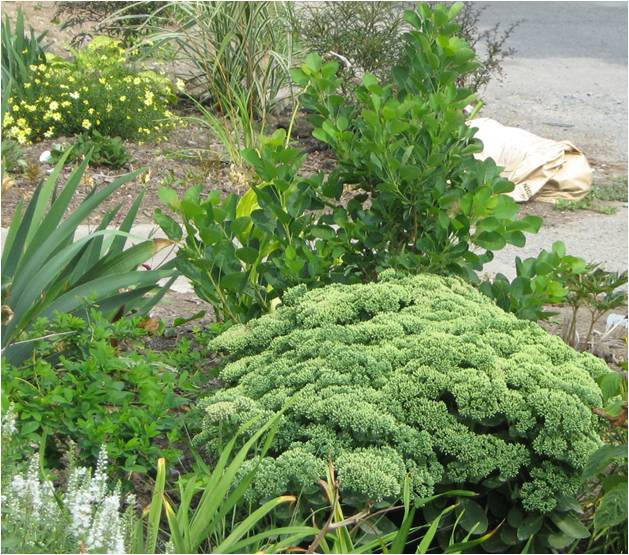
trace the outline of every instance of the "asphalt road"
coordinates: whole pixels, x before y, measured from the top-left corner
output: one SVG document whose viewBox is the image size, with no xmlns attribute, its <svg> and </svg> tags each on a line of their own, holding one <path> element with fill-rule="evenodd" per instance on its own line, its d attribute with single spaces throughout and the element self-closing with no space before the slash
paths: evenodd
<svg viewBox="0 0 629 555">
<path fill-rule="evenodd" d="M 504 27 L 515 21 L 521 21 L 507 44 L 517 51 L 504 65 L 505 77 L 503 82 L 493 80 L 482 94 L 486 104 L 483 115 L 494 118 L 507 125 L 523 127 L 537 134 L 558 140 L 568 139 L 584 150 L 587 156 L 596 163 L 603 163 L 616 174 L 626 174 L 627 150 L 627 2 L 478 2 L 484 9 L 480 22 L 482 30 L 499 23 Z"/>
</svg>

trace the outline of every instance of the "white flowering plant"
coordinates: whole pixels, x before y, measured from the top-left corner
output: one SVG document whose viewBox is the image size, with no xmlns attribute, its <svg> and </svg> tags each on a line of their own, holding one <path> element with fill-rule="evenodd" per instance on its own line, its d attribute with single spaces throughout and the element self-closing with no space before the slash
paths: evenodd
<svg viewBox="0 0 629 555">
<path fill-rule="evenodd" d="M 2 524 L 2 551 L 14 553 L 128 553 L 137 526 L 136 501 L 133 494 L 122 496 L 119 485 L 112 487 L 107 476 L 108 464 L 107 451 L 102 447 L 95 470 L 78 466 L 71 469 L 65 487 L 56 487 L 41 467 L 39 455 L 34 453 L 26 462 L 19 462 L 11 457 L 3 461 L 1 506 Z M 11 404 L 2 419 L 3 451 L 11 453 L 17 429 L 15 410 Z"/>
<path fill-rule="evenodd" d="M 67 136 L 96 131 L 105 136 L 117 136 L 123 139 L 146 140 L 161 139 L 176 120 L 169 109 L 176 98 L 175 87 L 168 78 L 153 71 L 139 71 L 129 64 L 125 51 L 118 42 L 107 37 L 96 37 L 83 49 L 72 51 L 74 57 L 70 60 L 47 54 L 46 62 L 31 66 L 31 81 L 26 83 L 8 98 L 8 108 L 3 120 L 3 137 L 14 139 L 21 144 L 28 144 L 48 138 Z"/>
</svg>

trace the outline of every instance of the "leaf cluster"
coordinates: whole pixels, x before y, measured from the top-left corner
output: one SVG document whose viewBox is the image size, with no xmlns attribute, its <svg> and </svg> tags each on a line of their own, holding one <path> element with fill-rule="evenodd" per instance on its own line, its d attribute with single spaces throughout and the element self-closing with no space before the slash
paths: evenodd
<svg viewBox="0 0 629 555">
<path fill-rule="evenodd" d="M 304 155 L 296 149 L 285 147 L 286 132 L 282 129 L 264 139 L 260 151 L 246 150 L 242 154 L 256 170 L 257 181 L 242 198 L 232 193 L 222 200 L 217 190 L 202 199 L 200 187 L 190 188 L 180 200 L 173 189 L 161 189 L 162 200 L 183 220 L 183 226 L 159 209 L 155 213 L 155 220 L 170 239 L 181 241 L 176 261 L 179 271 L 190 279 L 198 295 L 212 305 L 218 319 L 240 322 L 270 311 L 287 288 L 299 284 L 314 285 L 321 279 L 332 279 L 334 255 L 325 242 L 336 234 L 329 226 L 317 225 L 317 212 L 324 208 L 320 193 L 322 176 L 308 178 L 297 175 L 304 161 Z"/>
<path fill-rule="evenodd" d="M 186 396 L 194 393 L 194 384 L 187 370 L 180 371 L 169 364 L 167 358 L 144 346 L 147 333 L 139 318 L 123 318 L 111 324 L 99 311 L 92 310 L 86 319 L 59 314 L 52 320 L 41 319 L 32 331 L 34 350 L 31 358 L 18 365 L 3 362 L 3 395 L 11 399 L 18 417 L 17 432 L 19 445 L 41 444 L 50 464 L 58 464 L 60 456 L 74 444 L 80 462 L 93 463 L 103 445 L 122 473 L 147 472 L 159 456 L 174 460 L 180 455 L 178 444 L 184 437 L 183 413 L 178 410 L 189 402 Z"/>
<path fill-rule="evenodd" d="M 547 304 L 561 304 L 567 301 L 570 291 L 570 285 L 587 271 L 587 264 L 583 259 L 566 254 L 564 242 L 556 241 L 550 251 L 542 250 L 538 256 L 523 260 L 516 256 L 516 276 L 511 282 L 502 274 L 498 274 L 492 282 L 486 281 L 481 284 L 480 290 L 495 301 L 504 310 L 514 313 L 520 318 L 536 321 L 548 318 L 556 314 L 545 309 Z"/>
<path fill-rule="evenodd" d="M 84 133 L 78 136 L 71 145 L 55 145 L 51 152 L 52 162 L 57 163 L 62 155 L 70 148 L 72 149 L 70 154 L 66 159 L 66 165 L 82 159 L 90 153 L 90 165 L 97 166 L 105 166 L 115 169 L 119 169 L 127 165 L 131 158 L 120 137 L 110 137 L 104 136 L 96 130 L 90 136 Z"/>
</svg>

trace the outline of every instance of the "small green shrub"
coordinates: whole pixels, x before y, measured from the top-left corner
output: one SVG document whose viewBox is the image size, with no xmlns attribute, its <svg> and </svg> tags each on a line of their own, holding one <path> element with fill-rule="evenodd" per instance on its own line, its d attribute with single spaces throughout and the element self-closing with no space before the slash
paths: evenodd
<svg viewBox="0 0 629 555">
<path fill-rule="evenodd" d="M 565 286 L 568 292 L 565 302 L 571 309 L 571 319 L 568 327 L 564 332 L 564 338 L 569 345 L 579 349 L 588 348 L 593 340 L 594 325 L 609 311 L 621 308 L 627 303 L 627 294 L 625 288 L 628 281 L 628 272 L 614 272 L 606 271 L 597 264 L 587 264 L 583 272 L 568 275 L 565 281 Z M 589 326 L 584 337 L 579 337 L 577 330 L 577 316 L 582 308 L 589 312 L 590 319 Z"/>
<path fill-rule="evenodd" d="M 569 285 L 587 271 L 588 265 L 583 259 L 566 254 L 565 244 L 560 241 L 554 243 L 550 251 L 542 250 L 538 256 L 525 259 L 516 258 L 516 276 L 511 282 L 502 274 L 498 274 L 493 282 L 485 281 L 480 286 L 480 290 L 495 301 L 504 310 L 515 314 L 520 318 L 536 321 L 548 318 L 556 314 L 547 310 L 546 305 L 564 303 L 570 294 Z"/>
<path fill-rule="evenodd" d="M 218 191 L 211 192 L 205 199 L 201 199 L 201 187 L 191 188 L 180 200 L 174 190 L 166 188 L 161 189 L 162 200 L 183 219 L 183 227 L 159 209 L 155 213 L 155 220 L 171 240 L 180 241 L 176 262 L 177 269 L 190 280 L 199 296 L 211 304 L 219 320 L 242 322 L 271 310 L 280 295 L 289 287 L 299 284 L 315 285 L 335 278 L 336 264 L 334 253 L 326 246 L 326 241 L 336 233 L 329 225 L 317 225 L 317 212 L 324 208 L 321 198 L 322 176 L 306 178 L 297 175 L 306 157 L 296 149 L 285 147 L 285 130 L 277 130 L 273 136 L 264 139 L 260 151 L 247 150 L 242 155 L 255 167 L 257 183 L 241 198 L 234 194 L 221 199 Z"/>
<path fill-rule="evenodd" d="M 601 405 L 601 392 L 594 379 L 608 372 L 606 364 L 590 355 L 576 352 L 535 324 L 503 312 L 478 291 L 458 279 L 426 275 L 402 278 L 390 273 L 381 282 L 362 285 L 334 285 L 308 292 L 302 286 L 288 291 L 281 308 L 244 326 L 234 326 L 210 343 L 212 347 L 232 355 L 220 376 L 227 386 L 204 401 L 204 431 L 195 439 L 213 454 L 220 451 L 224 439 L 244 422 L 285 407 L 284 421 L 251 486 L 251 496 L 258 500 L 290 491 L 312 496 L 330 458 L 335 463 L 342 495 L 359 503 L 399 497 L 406 474 L 410 473 L 414 495 L 426 497 L 445 488 L 463 485 L 480 493 L 479 502 L 494 507 L 491 518 L 503 519 L 512 505 L 521 512 L 512 518 L 518 527 L 524 520 L 563 510 L 564 497 L 576 494 L 587 458 L 600 444 L 592 408 Z M 544 525 L 556 531 L 551 521 Z"/>
<path fill-rule="evenodd" d="M 94 131 L 91 135 L 83 134 L 79 135 L 71 145 L 55 145 L 51 152 L 52 163 L 57 163 L 62 155 L 71 147 L 71 151 L 64 163 L 69 164 L 82 159 L 91 153 L 89 160 L 91 165 L 100 166 L 106 166 L 115 169 L 119 169 L 125 166 L 132 159 L 125 147 L 120 137 L 109 137 L 101 135 L 98 131 Z"/>
<path fill-rule="evenodd" d="M 402 64 L 393 69 L 393 82 L 381 84 L 375 76 L 366 73 L 362 86 L 356 90 L 357 105 L 347 102 L 338 92 L 341 83 L 336 62 L 324 63 L 318 55 L 310 55 L 300 69 L 293 72 L 294 80 L 303 87 L 302 101 L 312 113 L 313 136 L 333 147 L 338 162 L 328 179 L 326 191 L 337 203 L 333 211 L 321 219 L 322 223 L 335 224 L 341 227 L 331 243 L 344 250 L 343 263 L 366 280 L 371 279 L 382 269 L 390 268 L 462 275 L 473 281 L 477 280 L 475 272 L 493 257 L 493 252 L 507 245 L 525 246 L 525 232 L 537 232 L 542 220 L 532 216 L 516 219 L 518 206 L 506 193 L 513 189 L 513 183 L 500 177 L 500 171 L 492 160 L 478 161 L 473 156 L 483 148 L 465 121 L 464 107 L 476 100 L 472 91 L 458 86 L 459 78 L 473 71 L 478 65 L 474 52 L 458 34 L 455 19 L 461 3 L 447 9 L 440 5 L 432 9 L 422 3 L 417 12 L 406 12 L 405 17 L 412 29 L 404 35 L 405 53 Z M 351 199 L 345 204 L 338 203 L 343 193 Z"/>
<path fill-rule="evenodd" d="M 144 140 L 162 137 L 173 121 L 168 108 L 174 99 L 173 86 L 167 78 L 152 71 L 138 71 L 128 66 L 124 52 L 117 41 L 104 37 L 97 37 L 84 49 L 73 51 L 75 57 L 70 61 L 50 56 L 47 62 L 31 66 L 32 79 L 23 85 L 23 90 L 14 92 L 8 100 L 9 110 L 3 121 L 3 135 L 24 144 L 63 135 L 67 136 L 96 131 L 105 136 Z"/>
<path fill-rule="evenodd" d="M 17 433 L 22 446 L 47 440 L 48 460 L 55 464 L 70 441 L 76 445 L 80 462 L 92 463 L 97 457 L 101 445 L 105 446 L 109 455 L 122 472 L 144 472 L 152 467 L 156 458 L 162 456 L 173 459 L 179 454 L 176 443 L 182 439 L 183 419 L 177 409 L 188 402 L 182 395 L 194 389 L 187 371 L 181 372 L 169 365 L 164 356 L 143 347 L 142 340 L 147 334 L 137 318 L 121 319 L 114 323 L 108 322 L 98 311 L 92 311 L 87 321 L 70 315 L 58 315 L 53 321 L 39 321 L 31 336 L 42 339 L 35 341 L 32 358 L 20 365 L 3 364 L 3 394 L 13 403 L 19 419 Z"/>
<path fill-rule="evenodd" d="M 2 173 L 6 172 L 13 173 L 21 172 L 26 169 L 28 164 L 24 157 L 23 151 L 17 141 L 10 139 L 3 139 L 1 145 L 1 151 Z"/>
</svg>

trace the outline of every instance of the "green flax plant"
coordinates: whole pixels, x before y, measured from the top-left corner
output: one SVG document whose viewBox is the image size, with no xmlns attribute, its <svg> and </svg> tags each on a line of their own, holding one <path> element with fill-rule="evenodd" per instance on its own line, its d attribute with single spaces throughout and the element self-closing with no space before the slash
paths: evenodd
<svg viewBox="0 0 629 555">
<path fill-rule="evenodd" d="M 94 189 L 76 209 L 69 210 L 71 201 L 82 180 L 89 161 L 89 156 L 71 173 L 64 187 L 58 186 L 66 158 L 72 153 L 70 148 L 64 154 L 49 176 L 40 184 L 26 207 L 21 203 L 17 206 L 3 246 L 2 261 L 2 353 L 16 363 L 28 354 L 33 340 L 20 341 L 22 335 L 39 317 L 51 317 L 56 312 L 79 313 L 88 305 L 96 305 L 105 313 L 114 316 L 132 310 L 146 312 L 165 294 L 165 288 L 158 289 L 158 280 L 174 277 L 174 269 L 164 268 L 141 272 L 138 268 L 171 242 L 163 239 L 149 239 L 125 249 L 130 230 L 143 198 L 141 192 L 117 229 L 107 228 L 121 209 L 119 205 L 104 213 L 94 231 L 79 239 L 75 237 L 79 225 L 85 221 L 116 191 L 139 176 L 141 170 L 120 176 L 111 183 L 99 189 Z M 150 293 L 155 293 L 149 300 L 144 296 Z"/>
<path fill-rule="evenodd" d="M 21 9 L 18 9 L 14 28 L 12 29 L 9 17 L 5 13 L 1 27 L 1 65 L 2 87 L 2 114 L 4 114 L 7 101 L 12 91 L 20 90 L 24 83 L 28 81 L 32 72 L 31 66 L 41 64 L 46 62 L 44 38 L 46 33 L 37 35 L 33 29 L 27 35 L 25 28 L 24 14 Z"/>
</svg>

